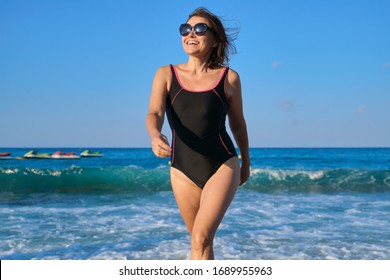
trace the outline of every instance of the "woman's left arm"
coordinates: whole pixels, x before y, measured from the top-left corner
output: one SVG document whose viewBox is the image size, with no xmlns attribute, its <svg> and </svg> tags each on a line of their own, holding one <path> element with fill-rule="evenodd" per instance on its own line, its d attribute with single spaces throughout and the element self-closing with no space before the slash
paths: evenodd
<svg viewBox="0 0 390 280">
<path fill-rule="evenodd" d="M 241 154 L 241 179 L 240 186 L 249 178 L 250 172 L 249 142 L 245 118 L 244 119 L 241 85 L 239 74 L 234 71 L 230 69 L 227 78 L 226 92 L 229 104 L 229 109 L 228 113 L 229 121 L 230 128 L 232 132 Z"/>
</svg>

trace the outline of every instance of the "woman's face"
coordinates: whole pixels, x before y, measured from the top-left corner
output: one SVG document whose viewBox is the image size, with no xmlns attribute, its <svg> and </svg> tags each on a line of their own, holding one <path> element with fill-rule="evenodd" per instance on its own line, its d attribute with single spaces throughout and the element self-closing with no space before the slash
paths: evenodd
<svg viewBox="0 0 390 280">
<path fill-rule="evenodd" d="M 213 33 L 211 30 L 207 30 L 205 34 L 201 36 L 195 34 L 194 30 L 192 30 L 189 35 L 182 37 L 182 44 L 184 49 L 187 54 L 198 57 L 203 57 L 201 56 L 208 57 L 211 53 L 213 47 L 216 46 L 216 41 Z M 194 26 L 199 23 L 205 23 L 210 26 L 209 20 L 201 17 L 195 16 L 191 18 L 186 22 L 192 26 Z"/>
</svg>

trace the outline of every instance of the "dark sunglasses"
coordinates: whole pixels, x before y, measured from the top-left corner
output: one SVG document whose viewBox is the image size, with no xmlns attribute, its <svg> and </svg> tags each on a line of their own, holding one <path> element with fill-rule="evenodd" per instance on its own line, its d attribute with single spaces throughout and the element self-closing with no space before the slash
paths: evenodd
<svg viewBox="0 0 390 280">
<path fill-rule="evenodd" d="M 208 29 L 213 30 L 205 23 L 198 23 L 193 26 L 187 23 L 183 24 L 181 24 L 179 29 L 181 36 L 188 36 L 191 32 L 193 28 L 195 34 L 198 36 L 203 36 L 206 32 Z"/>
</svg>

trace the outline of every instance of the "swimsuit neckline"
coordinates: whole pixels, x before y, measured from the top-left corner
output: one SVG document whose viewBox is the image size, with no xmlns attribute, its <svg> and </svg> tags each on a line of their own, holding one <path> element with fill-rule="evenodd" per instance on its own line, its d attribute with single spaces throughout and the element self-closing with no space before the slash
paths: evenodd
<svg viewBox="0 0 390 280">
<path fill-rule="evenodd" d="M 225 68 L 221 71 L 221 74 L 216 83 L 210 88 L 203 90 L 192 90 L 184 86 L 181 81 L 179 76 L 175 65 L 172 65 L 176 78 L 182 89 L 189 92 L 206 92 L 214 90 L 218 85 L 221 81 L 226 71 L 227 71 L 227 67 L 223 67 Z"/>
</svg>

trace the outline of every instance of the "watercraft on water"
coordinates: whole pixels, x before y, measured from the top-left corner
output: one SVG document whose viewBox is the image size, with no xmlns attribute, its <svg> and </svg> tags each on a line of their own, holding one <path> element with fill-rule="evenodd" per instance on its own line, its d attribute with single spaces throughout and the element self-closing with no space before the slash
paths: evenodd
<svg viewBox="0 0 390 280">
<path fill-rule="evenodd" d="M 94 151 L 87 150 L 83 151 L 80 155 L 83 157 L 100 157 L 104 156 L 101 152 L 97 151 Z"/>
<path fill-rule="evenodd" d="M 36 150 L 31 150 L 33 151 L 30 151 L 24 155 L 24 158 L 29 159 L 52 159 L 52 157 L 50 153 L 42 153 L 38 154 Z"/>
<path fill-rule="evenodd" d="M 11 154 L 12 153 L 0 153 L 0 159 L 12 159 Z"/>
<path fill-rule="evenodd" d="M 80 159 L 80 156 L 78 156 L 73 152 L 66 153 L 59 151 L 55 152 L 51 157 L 54 159 Z"/>
</svg>

